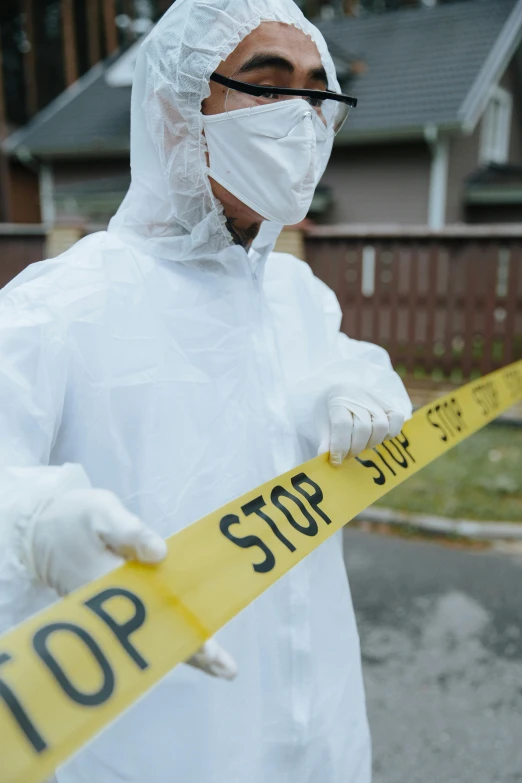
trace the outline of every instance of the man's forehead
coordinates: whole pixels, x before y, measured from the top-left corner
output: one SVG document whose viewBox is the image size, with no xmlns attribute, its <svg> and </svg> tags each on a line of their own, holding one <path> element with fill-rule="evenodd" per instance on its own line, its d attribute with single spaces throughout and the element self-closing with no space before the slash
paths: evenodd
<svg viewBox="0 0 522 783">
<path fill-rule="evenodd" d="M 281 57 L 292 63 L 297 68 L 302 68 L 308 70 L 322 66 L 321 60 L 318 49 L 310 37 L 293 25 L 276 22 L 263 22 L 243 39 L 225 61 L 227 66 L 238 70 L 246 61 L 258 56 L 262 56 L 268 54 Z"/>
</svg>

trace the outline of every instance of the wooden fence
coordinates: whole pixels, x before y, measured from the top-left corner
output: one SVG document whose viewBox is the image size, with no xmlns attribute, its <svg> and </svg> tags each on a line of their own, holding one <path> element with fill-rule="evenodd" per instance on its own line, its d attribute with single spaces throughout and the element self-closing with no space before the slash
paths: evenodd
<svg viewBox="0 0 522 783">
<path fill-rule="evenodd" d="M 316 226 L 308 230 L 306 240 L 306 257 L 314 272 L 337 293 L 343 312 L 343 328 L 350 336 L 384 345 L 390 353 L 393 362 L 404 374 L 418 378 L 463 380 L 486 373 L 522 357 L 522 225 L 453 227 L 431 234 L 425 228 Z"/>
<path fill-rule="evenodd" d="M 43 259 L 46 254 L 46 230 L 44 226 L 23 224 L 0 224 L 0 289 L 27 266 L 32 263 Z"/>
</svg>

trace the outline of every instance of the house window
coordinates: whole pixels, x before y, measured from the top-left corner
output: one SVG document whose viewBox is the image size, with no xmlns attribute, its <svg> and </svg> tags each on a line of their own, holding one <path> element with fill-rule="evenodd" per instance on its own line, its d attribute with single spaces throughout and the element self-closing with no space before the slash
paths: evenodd
<svg viewBox="0 0 522 783">
<path fill-rule="evenodd" d="M 494 163 L 499 164 L 506 163 L 508 159 L 512 106 L 512 97 L 510 93 L 498 86 L 494 91 L 484 113 L 482 123 L 480 157 L 480 162 L 484 164 Z"/>
</svg>

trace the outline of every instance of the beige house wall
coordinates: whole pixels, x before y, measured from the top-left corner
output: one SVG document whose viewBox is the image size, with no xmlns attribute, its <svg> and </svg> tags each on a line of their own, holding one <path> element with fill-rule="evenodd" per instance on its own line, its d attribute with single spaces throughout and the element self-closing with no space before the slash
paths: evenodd
<svg viewBox="0 0 522 783">
<path fill-rule="evenodd" d="M 427 223 L 430 167 L 430 153 L 427 145 L 419 141 L 401 144 L 355 146 L 335 148 L 321 184 L 331 186 L 334 204 L 325 219 L 330 223 L 376 223 L 423 224 Z"/>
</svg>

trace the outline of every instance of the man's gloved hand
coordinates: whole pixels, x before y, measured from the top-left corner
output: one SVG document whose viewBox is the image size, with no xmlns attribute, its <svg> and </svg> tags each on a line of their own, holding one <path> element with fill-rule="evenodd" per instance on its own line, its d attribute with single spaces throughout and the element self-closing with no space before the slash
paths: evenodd
<svg viewBox="0 0 522 783">
<path fill-rule="evenodd" d="M 126 560 L 136 560 L 142 563 L 155 564 L 163 560 L 168 552 L 165 541 L 126 509 L 116 496 L 109 491 L 98 489 L 67 490 L 62 496 L 43 505 L 20 532 L 21 558 L 32 578 L 37 579 L 63 596 L 119 566 Z M 235 662 L 212 638 L 187 662 L 209 674 L 228 679 L 235 677 L 237 671 Z"/>
<path fill-rule="evenodd" d="M 372 393 L 366 391 L 356 385 L 339 384 L 333 387 L 328 394 L 327 405 L 329 424 L 329 431 L 324 434 L 317 454 L 322 454 L 329 451 L 331 464 L 339 466 L 347 456 L 356 456 L 367 448 L 372 448 L 386 439 L 398 436 L 407 417 L 404 412 L 387 405 L 384 391 L 381 399 Z"/>
</svg>

